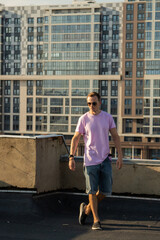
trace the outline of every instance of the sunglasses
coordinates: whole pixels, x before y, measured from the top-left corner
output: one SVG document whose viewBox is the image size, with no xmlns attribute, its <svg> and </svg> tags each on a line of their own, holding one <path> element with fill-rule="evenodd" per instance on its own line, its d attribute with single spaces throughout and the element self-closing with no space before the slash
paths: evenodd
<svg viewBox="0 0 160 240">
<path fill-rule="evenodd" d="M 97 102 L 92 102 L 94 103 L 88 102 L 87 101 L 88 106 L 92 106 L 90 105 L 96 106 L 97 104 Z"/>
</svg>

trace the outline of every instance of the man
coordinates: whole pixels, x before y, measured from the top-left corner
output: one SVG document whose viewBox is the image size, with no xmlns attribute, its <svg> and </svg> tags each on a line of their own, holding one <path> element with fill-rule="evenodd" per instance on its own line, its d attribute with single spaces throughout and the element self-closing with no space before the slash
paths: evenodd
<svg viewBox="0 0 160 240">
<path fill-rule="evenodd" d="M 110 132 L 116 147 L 118 154 L 118 159 L 116 163 L 117 168 L 121 170 L 122 164 L 122 154 L 119 136 L 117 132 L 115 124 L 112 116 L 106 112 L 100 110 L 101 102 L 101 98 L 99 94 L 95 92 L 91 92 L 87 97 L 87 103 L 90 111 L 86 113 L 80 117 L 76 129 L 75 134 L 72 139 L 71 144 L 69 160 L 69 169 L 73 171 L 75 170 L 75 164 L 74 157 L 81 135 L 83 135 L 85 145 L 84 162 L 84 172 L 86 180 L 86 191 L 89 196 L 89 204 L 81 203 L 80 208 L 79 219 L 79 223 L 83 225 L 85 222 L 86 218 L 92 210 L 93 219 L 92 230 L 102 230 L 101 226 L 100 221 L 98 214 L 98 203 L 103 200 L 105 196 L 110 195 L 112 191 L 112 171 L 110 155 L 109 146 L 109 132 Z"/>
</svg>

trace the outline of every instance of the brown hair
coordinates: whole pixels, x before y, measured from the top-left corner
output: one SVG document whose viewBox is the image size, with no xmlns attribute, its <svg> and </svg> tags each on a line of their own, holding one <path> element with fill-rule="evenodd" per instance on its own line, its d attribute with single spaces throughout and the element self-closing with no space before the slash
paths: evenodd
<svg viewBox="0 0 160 240">
<path fill-rule="evenodd" d="M 87 99 L 88 97 L 92 97 L 96 96 L 98 99 L 98 101 L 101 101 L 101 95 L 100 97 L 99 93 L 95 92 L 92 92 L 88 94 Z"/>
</svg>

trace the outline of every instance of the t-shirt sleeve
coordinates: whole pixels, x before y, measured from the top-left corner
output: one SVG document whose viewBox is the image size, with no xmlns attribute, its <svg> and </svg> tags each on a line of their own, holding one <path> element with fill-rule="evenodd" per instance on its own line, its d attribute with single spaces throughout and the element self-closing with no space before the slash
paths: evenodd
<svg viewBox="0 0 160 240">
<path fill-rule="evenodd" d="M 83 135 L 85 133 L 83 121 L 82 117 L 80 117 L 77 124 L 75 132 L 79 132 L 80 133 Z"/>
<path fill-rule="evenodd" d="M 109 126 L 109 129 L 116 128 L 116 125 L 112 116 L 110 114 L 110 119 L 109 124 L 110 122 Z"/>
</svg>

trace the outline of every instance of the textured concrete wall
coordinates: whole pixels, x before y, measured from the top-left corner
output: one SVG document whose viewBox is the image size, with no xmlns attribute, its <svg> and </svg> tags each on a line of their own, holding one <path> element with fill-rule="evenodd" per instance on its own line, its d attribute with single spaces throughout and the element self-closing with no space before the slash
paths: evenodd
<svg viewBox="0 0 160 240">
<path fill-rule="evenodd" d="M 35 142 L 33 139 L 27 138 L 5 137 L 0 137 L 0 166 L 1 164 L 0 171 L 0 187 L 4 187 L 11 186 L 22 188 L 35 188 L 35 183 L 36 161 L 36 151 Z"/>
<path fill-rule="evenodd" d="M 149 165 L 129 164 L 124 164 L 123 168 L 119 171 L 115 168 L 115 163 L 113 166 L 113 191 L 119 193 L 143 194 L 156 195 L 160 195 L 160 183 L 159 185 L 160 179 L 160 164 L 158 165 Z"/>
<path fill-rule="evenodd" d="M 74 171 L 69 170 L 68 166 L 68 162 L 66 161 L 61 161 L 60 168 L 60 175 L 61 185 L 61 189 L 75 189 L 73 188 L 83 191 L 85 191 L 85 179 L 83 171 L 83 165 L 81 161 L 76 161 L 76 170 Z"/>
<path fill-rule="evenodd" d="M 63 136 L 57 136 L 47 135 L 49 136 L 35 137 L 34 138 L 15 136 L 0 136 L 0 165 L 1 163 L 0 172 L 0 187 L 12 187 L 30 189 L 37 189 L 38 192 L 44 192 L 56 190 L 60 188 L 60 175 L 59 170 L 60 158 L 61 154 L 66 154 L 67 152 L 65 145 L 64 146 Z"/>
<path fill-rule="evenodd" d="M 60 183 L 60 158 L 61 154 L 66 154 L 67 152 L 65 146 L 63 142 L 63 138 L 59 136 L 60 137 L 53 137 L 41 139 L 37 139 L 36 143 L 37 155 L 36 179 L 36 188 L 38 192 L 44 192 L 56 190 L 61 188 Z"/>
<path fill-rule="evenodd" d="M 116 193 L 125 194 L 123 193 L 139 194 L 160 195 L 160 186 L 159 182 L 160 178 L 160 164 L 154 165 L 148 164 L 128 164 L 124 162 L 123 168 L 121 170 L 117 170 L 116 167 L 115 163 L 113 161 L 112 165 L 113 173 L 113 192 Z M 77 161 L 76 164 L 76 170 L 77 171 L 73 172 L 68 169 L 68 162 L 66 161 L 62 161 L 60 167 L 61 165 L 61 188 L 64 189 L 70 189 L 75 188 L 79 190 L 85 191 L 85 179 L 83 173 L 83 166 L 82 161 Z"/>
<path fill-rule="evenodd" d="M 68 169 L 68 160 L 61 156 L 67 154 L 67 150 L 62 136 L 52 135 L 39 137 L 32 138 L 11 136 L 13 137 L 5 136 L 0 136 L 0 187 L 13 187 L 29 189 L 37 189 L 37 192 L 45 192 L 63 189 L 77 189 L 85 192 L 85 180 L 83 172 L 83 166 L 82 157 L 76 158 L 76 171 L 73 172 Z M 147 194 L 154 195 L 160 195 L 160 187 L 159 183 L 160 175 L 160 162 L 156 161 L 153 166 L 153 161 L 148 162 L 142 161 L 138 162 L 134 161 L 129 162 L 125 161 L 122 169 L 117 171 L 114 160 L 112 164 L 113 170 L 113 192 L 116 193 Z"/>
</svg>

